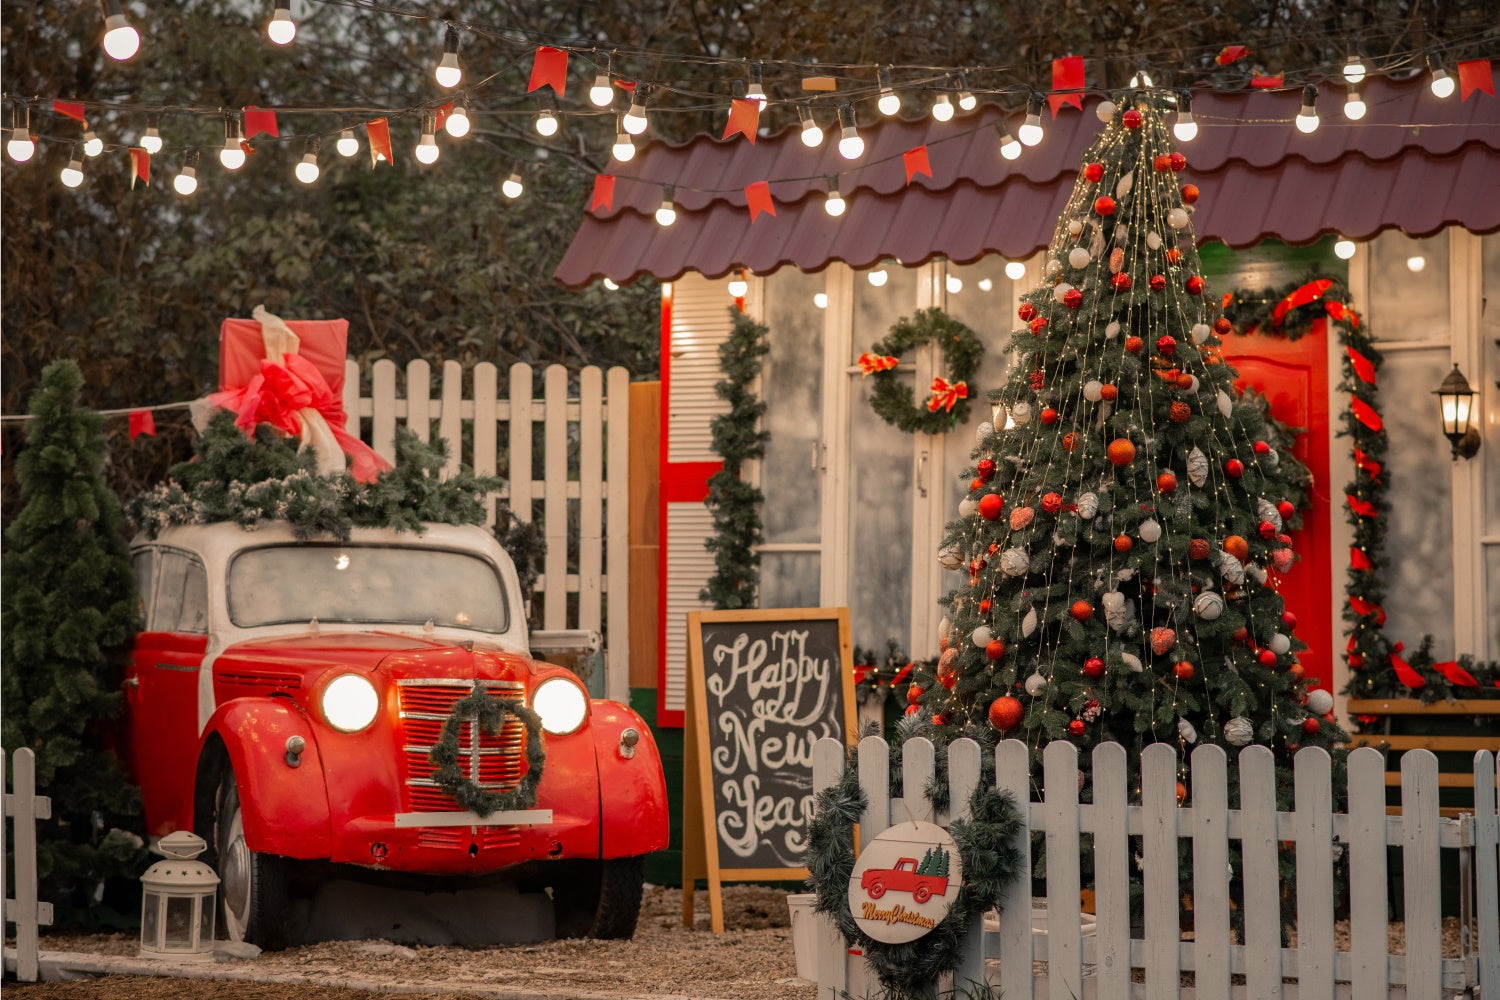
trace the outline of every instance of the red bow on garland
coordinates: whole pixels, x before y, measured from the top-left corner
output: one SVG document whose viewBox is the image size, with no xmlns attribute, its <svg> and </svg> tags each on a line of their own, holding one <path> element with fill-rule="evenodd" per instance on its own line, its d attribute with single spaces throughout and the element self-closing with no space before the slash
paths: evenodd
<svg viewBox="0 0 1500 1000">
<path fill-rule="evenodd" d="M 1426 682 L 1424 678 L 1398 655 L 1404 648 L 1402 643 L 1398 642 L 1393 646 L 1390 656 L 1390 662 L 1400 681 L 1410 689 L 1415 690 L 1424 687 Z"/>
<path fill-rule="evenodd" d="M 857 361 L 862 371 L 862 378 L 872 373 L 877 373 L 893 369 L 899 364 L 898 357 L 877 355 L 870 352 L 865 352 L 858 356 Z"/>
<path fill-rule="evenodd" d="M 941 377 L 935 377 L 930 388 L 932 395 L 927 404 L 929 411 L 936 412 L 940 407 L 951 413 L 958 400 L 968 398 L 968 385 L 962 381 L 951 384 Z"/>
</svg>

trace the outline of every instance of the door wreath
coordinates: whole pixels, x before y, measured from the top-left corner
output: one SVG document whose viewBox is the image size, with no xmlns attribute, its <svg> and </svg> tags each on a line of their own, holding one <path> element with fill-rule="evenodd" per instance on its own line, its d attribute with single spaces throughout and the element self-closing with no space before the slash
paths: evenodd
<svg viewBox="0 0 1500 1000">
<path fill-rule="evenodd" d="M 970 399 L 978 392 L 969 382 L 979 365 L 984 348 L 976 334 L 967 326 L 934 307 L 919 311 L 909 318 L 902 317 L 891 329 L 887 336 L 857 358 L 864 376 L 875 376 L 870 405 L 884 421 L 907 433 L 943 434 L 967 419 Z M 941 346 L 947 374 L 934 377 L 925 406 L 918 406 L 912 389 L 899 381 L 895 371 L 903 354 L 915 347 L 930 342 Z"/>
</svg>

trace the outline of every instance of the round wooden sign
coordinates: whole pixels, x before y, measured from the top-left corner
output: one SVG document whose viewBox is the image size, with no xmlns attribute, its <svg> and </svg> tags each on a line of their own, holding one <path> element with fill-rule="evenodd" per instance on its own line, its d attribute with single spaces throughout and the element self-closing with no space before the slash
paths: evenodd
<svg viewBox="0 0 1500 1000">
<path fill-rule="evenodd" d="M 896 944 L 917 940 L 936 927 L 950 910 L 962 884 L 962 866 L 958 846 L 945 829 L 928 822 L 904 822 L 886 829 L 864 848 L 853 869 L 847 895 L 851 912 L 860 929 L 875 941 Z"/>
</svg>

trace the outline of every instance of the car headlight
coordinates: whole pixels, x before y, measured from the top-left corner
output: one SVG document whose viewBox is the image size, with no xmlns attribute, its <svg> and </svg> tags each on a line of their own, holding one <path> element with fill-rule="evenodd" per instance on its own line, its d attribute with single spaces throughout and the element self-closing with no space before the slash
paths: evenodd
<svg viewBox="0 0 1500 1000">
<path fill-rule="evenodd" d="M 533 707 L 540 717 L 543 729 L 555 735 L 565 735 L 575 732 L 583 723 L 587 714 L 588 696 L 578 684 L 562 677 L 553 677 L 540 684 L 533 694 Z"/>
<path fill-rule="evenodd" d="M 336 678 L 324 688 L 321 698 L 321 706 L 324 717 L 332 727 L 349 734 L 363 730 L 373 722 L 379 709 L 379 699 L 375 687 L 367 678 L 360 674 L 346 673 Z"/>
</svg>

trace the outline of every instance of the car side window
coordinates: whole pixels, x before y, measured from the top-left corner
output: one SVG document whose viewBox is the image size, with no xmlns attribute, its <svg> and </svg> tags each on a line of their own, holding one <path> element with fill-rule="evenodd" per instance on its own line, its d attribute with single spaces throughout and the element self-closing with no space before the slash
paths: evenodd
<svg viewBox="0 0 1500 1000">
<path fill-rule="evenodd" d="M 197 558 L 185 552 L 163 549 L 157 554 L 158 566 L 158 580 L 150 628 L 156 631 L 198 633 L 207 633 L 208 605 L 208 588 L 205 568 Z"/>
<path fill-rule="evenodd" d="M 132 561 L 137 587 L 139 618 L 146 630 L 152 630 L 151 612 L 153 601 L 153 581 L 154 549 L 140 549 L 133 554 Z"/>
</svg>

